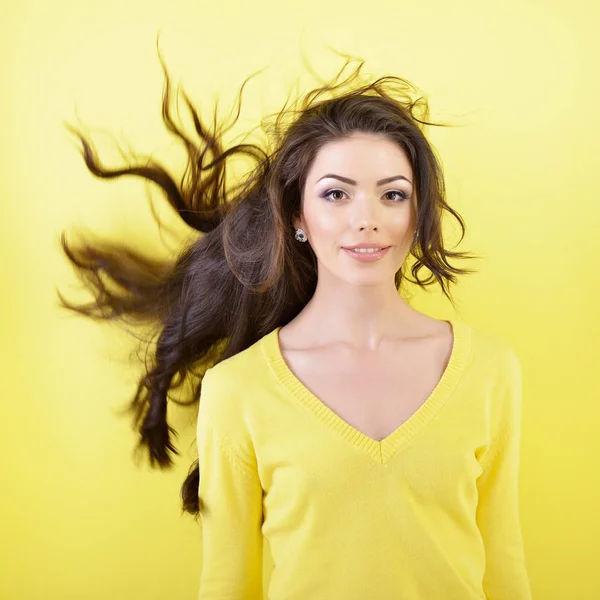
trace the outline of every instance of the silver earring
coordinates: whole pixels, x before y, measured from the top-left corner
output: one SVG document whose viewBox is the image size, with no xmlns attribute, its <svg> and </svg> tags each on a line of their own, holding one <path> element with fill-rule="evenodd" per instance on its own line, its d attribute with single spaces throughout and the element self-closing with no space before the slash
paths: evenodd
<svg viewBox="0 0 600 600">
<path fill-rule="evenodd" d="M 300 228 L 296 228 L 295 239 L 301 242 L 305 242 L 307 241 L 307 237 L 304 231 Z"/>
</svg>

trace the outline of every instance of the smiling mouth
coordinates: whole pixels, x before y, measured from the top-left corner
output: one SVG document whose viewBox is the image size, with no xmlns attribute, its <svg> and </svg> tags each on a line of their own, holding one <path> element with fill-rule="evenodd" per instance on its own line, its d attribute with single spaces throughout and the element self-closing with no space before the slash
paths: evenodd
<svg viewBox="0 0 600 600">
<path fill-rule="evenodd" d="M 345 250 L 354 252 L 363 253 L 367 253 L 378 252 L 386 249 L 390 247 L 391 246 L 384 246 L 380 247 L 368 248 L 352 247 L 354 248 L 348 247 L 343 247 Z"/>
<path fill-rule="evenodd" d="M 366 263 L 370 262 L 374 262 L 379 260 L 383 258 L 387 253 L 390 248 L 390 246 L 379 249 L 351 249 L 343 247 L 342 249 L 346 252 L 348 256 L 357 261 Z"/>
</svg>

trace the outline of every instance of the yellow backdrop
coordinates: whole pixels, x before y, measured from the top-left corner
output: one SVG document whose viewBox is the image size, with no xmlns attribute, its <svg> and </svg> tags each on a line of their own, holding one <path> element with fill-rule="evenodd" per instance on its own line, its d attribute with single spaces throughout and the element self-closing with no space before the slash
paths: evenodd
<svg viewBox="0 0 600 600">
<path fill-rule="evenodd" d="M 600 598 L 599 544 L 600 461 L 598 361 L 600 357 L 600 227 L 599 138 L 598 5 L 584 0 L 496 2 L 427 0 L 416 2 L 372 0 L 361 13 L 344 1 L 166 2 L 147 0 L 84 2 L 24 0 L 1 6 L 0 45 L 3 76 L 0 192 L 2 265 L 2 460 L 0 595 L 5 600 L 195 599 L 201 558 L 200 525 L 180 512 L 179 488 L 195 455 L 193 411 L 173 411 L 181 454 L 172 472 L 155 471 L 131 458 L 135 437 L 128 420 L 114 415 L 132 395 L 140 365 L 127 359 L 134 342 L 120 329 L 97 325 L 58 310 L 54 287 L 77 299 L 74 276 L 58 250 L 57 233 L 81 226 L 161 250 L 161 235 L 152 221 L 146 193 L 152 192 L 160 214 L 169 217 L 159 195 L 137 180 L 99 181 L 89 173 L 62 122 L 80 119 L 95 128 L 94 137 L 106 165 L 121 160 L 106 132 L 178 169 L 183 156 L 163 127 L 160 115 L 162 76 L 156 50 L 156 34 L 170 71 L 206 115 L 215 96 L 222 98 L 223 113 L 246 75 L 268 66 L 246 89 L 237 133 L 252 129 L 264 114 L 277 111 L 298 75 L 303 91 L 316 84 L 303 68 L 302 50 L 322 77 L 332 76 L 343 63 L 325 45 L 366 59 L 365 72 L 406 76 L 429 94 L 433 118 L 462 126 L 429 131 L 446 171 L 449 201 L 465 218 L 468 232 L 461 249 L 477 251 L 485 259 L 471 264 L 481 272 L 462 279 L 455 293 L 463 320 L 509 339 L 523 361 L 524 399 L 520 514 L 534 599 L 567 600 Z M 433 294 L 415 293 L 417 308 L 443 319 L 454 313 L 437 288 Z M 272 565 L 266 546 L 266 582 Z"/>
</svg>

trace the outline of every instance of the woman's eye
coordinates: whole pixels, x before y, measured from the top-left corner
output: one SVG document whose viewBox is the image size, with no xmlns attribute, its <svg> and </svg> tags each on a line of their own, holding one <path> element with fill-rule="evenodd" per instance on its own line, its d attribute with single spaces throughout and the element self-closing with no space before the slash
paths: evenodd
<svg viewBox="0 0 600 600">
<path fill-rule="evenodd" d="M 338 189 L 334 189 L 325 193 L 322 197 L 330 201 L 335 201 L 343 199 L 339 197 L 333 197 L 332 194 L 345 194 L 342 190 Z M 386 196 L 390 194 L 396 194 L 399 198 L 391 201 L 399 203 L 403 201 L 408 199 L 409 196 L 404 192 L 398 191 L 390 191 L 385 194 Z"/>
<path fill-rule="evenodd" d="M 400 202 L 404 200 L 408 199 L 408 195 L 406 193 L 399 191 L 391 191 L 386 193 L 387 194 L 395 194 L 399 196 L 399 199 L 394 202 Z"/>
<path fill-rule="evenodd" d="M 342 198 L 336 198 L 332 199 L 331 196 L 331 195 L 335 193 L 339 193 L 343 194 L 344 193 L 343 191 L 338 189 L 334 189 L 324 194 L 322 197 L 330 201 L 333 200 L 338 200 Z"/>
</svg>

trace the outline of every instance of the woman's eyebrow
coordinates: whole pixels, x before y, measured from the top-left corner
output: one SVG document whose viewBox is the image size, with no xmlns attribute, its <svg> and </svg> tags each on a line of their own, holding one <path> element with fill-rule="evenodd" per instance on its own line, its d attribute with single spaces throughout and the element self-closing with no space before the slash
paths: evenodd
<svg viewBox="0 0 600 600">
<path fill-rule="evenodd" d="M 334 178 L 351 185 L 357 185 L 356 181 L 339 175 L 333 174 L 327 174 L 322 177 L 315 183 L 317 183 L 323 179 L 328 178 Z M 402 179 L 408 181 L 412 186 L 412 183 L 409 179 L 402 175 L 397 175 L 389 177 L 377 181 L 378 186 L 385 184 L 398 179 Z"/>
</svg>

